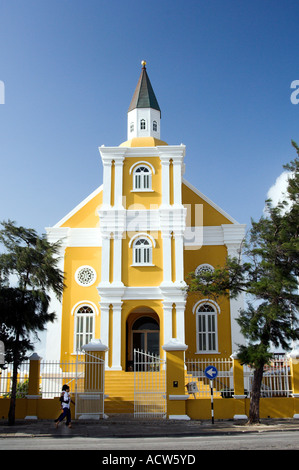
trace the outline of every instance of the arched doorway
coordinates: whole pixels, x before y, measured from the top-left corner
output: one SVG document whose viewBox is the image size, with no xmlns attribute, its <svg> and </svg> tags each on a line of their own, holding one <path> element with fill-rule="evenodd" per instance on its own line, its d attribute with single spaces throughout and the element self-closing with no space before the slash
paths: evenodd
<svg viewBox="0 0 299 470">
<path fill-rule="evenodd" d="M 127 370 L 133 370 L 133 359 L 134 349 L 142 350 L 150 353 L 159 355 L 160 347 L 160 325 L 159 318 L 155 311 L 147 307 L 143 307 L 134 310 L 129 316 L 127 322 Z"/>
</svg>

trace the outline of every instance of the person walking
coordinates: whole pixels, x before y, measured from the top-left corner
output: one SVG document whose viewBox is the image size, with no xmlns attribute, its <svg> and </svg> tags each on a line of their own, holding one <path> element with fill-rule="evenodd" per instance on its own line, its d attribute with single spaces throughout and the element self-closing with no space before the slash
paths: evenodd
<svg viewBox="0 0 299 470">
<path fill-rule="evenodd" d="M 55 420 L 55 424 L 56 428 L 58 427 L 60 422 L 65 418 L 66 418 L 66 425 L 70 428 L 72 427 L 71 422 L 71 416 L 70 403 L 75 403 L 71 400 L 71 396 L 69 386 L 65 384 L 62 388 L 62 392 L 60 398 L 62 412 L 59 417 Z"/>
</svg>

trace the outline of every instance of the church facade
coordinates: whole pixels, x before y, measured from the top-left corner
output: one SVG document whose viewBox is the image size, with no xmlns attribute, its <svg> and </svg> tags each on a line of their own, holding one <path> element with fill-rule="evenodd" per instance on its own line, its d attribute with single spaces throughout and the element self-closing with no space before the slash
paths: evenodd
<svg viewBox="0 0 299 470">
<path fill-rule="evenodd" d="M 141 73 L 127 115 L 127 140 L 116 147 L 100 146 L 99 151 L 103 167 L 103 183 L 83 201 L 54 226 L 46 229 L 49 241 L 61 241 L 60 267 L 65 273 L 65 289 L 60 303 L 53 296 L 51 308 L 56 312 L 57 320 L 47 328 L 46 359 L 72 361 L 78 350 L 94 338 L 99 338 L 108 348 L 106 355 L 106 370 L 133 370 L 133 350 L 139 349 L 163 356 L 165 353 L 162 346 L 174 338 L 187 345 L 186 358 L 209 357 L 229 357 L 237 348 L 237 344 L 242 342 L 236 320 L 243 299 L 234 300 L 224 299 L 218 303 L 186 291 L 188 273 L 198 270 L 211 270 L 224 263 L 227 256 L 237 254 L 246 229 L 183 178 L 186 149 L 184 145 L 168 145 L 160 136 L 161 111 L 143 61 Z"/>
</svg>

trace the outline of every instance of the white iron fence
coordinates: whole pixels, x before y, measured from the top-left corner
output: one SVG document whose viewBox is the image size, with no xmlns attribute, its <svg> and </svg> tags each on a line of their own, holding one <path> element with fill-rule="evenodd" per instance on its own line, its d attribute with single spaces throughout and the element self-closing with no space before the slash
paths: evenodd
<svg viewBox="0 0 299 470">
<path fill-rule="evenodd" d="M 102 359 L 89 353 L 78 353 L 76 359 L 72 362 L 48 361 L 41 361 L 40 366 L 40 370 L 39 393 L 42 398 L 53 399 L 59 397 L 64 383 L 70 387 L 70 392 L 75 400 L 75 417 L 88 418 L 100 417 L 104 415 L 104 388 L 105 364 Z M 17 392 L 17 397 L 24 398 L 28 395 L 29 361 L 21 364 L 18 371 Z M 12 365 L 8 364 L 6 369 L 0 369 L 0 397 L 9 397 L 11 392 L 12 380 Z"/>
<path fill-rule="evenodd" d="M 158 356 L 138 350 L 134 350 L 134 417 L 151 418 L 166 418 L 166 362 Z"/>
<path fill-rule="evenodd" d="M 261 391 L 261 397 L 287 397 L 292 396 L 292 388 L 290 366 L 289 359 L 285 355 L 275 354 L 269 365 L 264 366 L 264 370 Z M 250 397 L 252 386 L 254 371 L 249 367 L 244 365 L 244 386 L 246 392 L 247 390 Z"/>
<path fill-rule="evenodd" d="M 203 359 L 185 360 L 186 370 L 186 385 L 188 393 L 195 398 L 209 398 L 211 393 L 210 384 L 210 380 L 205 376 L 204 371 L 209 366 L 215 366 L 218 372 L 217 378 L 213 379 L 213 393 L 215 398 L 219 397 L 228 398 L 232 396 L 234 392 L 233 387 L 233 360 L 230 358 L 220 359 L 222 358 L 214 358 L 210 359 Z"/>
</svg>

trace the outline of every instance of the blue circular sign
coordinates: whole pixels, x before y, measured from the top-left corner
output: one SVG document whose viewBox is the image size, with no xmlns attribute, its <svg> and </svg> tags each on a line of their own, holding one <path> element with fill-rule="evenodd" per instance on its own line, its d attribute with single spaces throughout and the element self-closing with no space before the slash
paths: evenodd
<svg viewBox="0 0 299 470">
<path fill-rule="evenodd" d="M 205 376 L 209 379 L 212 380 L 217 377 L 218 373 L 218 371 L 216 367 L 212 365 L 208 366 L 207 366 L 204 371 Z"/>
</svg>

